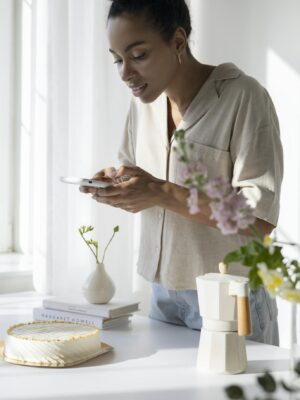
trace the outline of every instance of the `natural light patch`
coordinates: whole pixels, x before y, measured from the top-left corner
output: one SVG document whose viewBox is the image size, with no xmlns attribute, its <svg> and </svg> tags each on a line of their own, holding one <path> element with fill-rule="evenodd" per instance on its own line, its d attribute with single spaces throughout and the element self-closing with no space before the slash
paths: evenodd
<svg viewBox="0 0 300 400">
<path fill-rule="evenodd" d="M 47 181 L 47 0 L 42 0 L 33 3 L 27 0 L 22 1 L 22 24 L 21 51 L 22 55 L 21 70 L 21 89 L 22 97 L 21 101 L 20 156 L 19 183 L 18 187 L 19 193 L 18 228 L 17 249 L 24 253 L 33 252 L 39 263 L 43 262 L 45 255 L 46 231 L 47 189 L 46 185 Z"/>
<path fill-rule="evenodd" d="M 300 159 L 299 155 L 300 143 L 300 121 L 299 117 L 300 101 L 300 72 L 293 68 L 271 48 L 267 52 L 267 88 L 270 92 L 272 98 L 275 105 L 280 123 L 281 137 L 284 150 L 284 162 L 285 166 L 284 177 L 281 194 L 281 202 L 279 226 L 278 231 L 283 240 L 300 243 L 300 210 L 299 206 L 300 202 Z M 299 258 L 300 254 L 299 249 L 290 247 L 286 250 L 289 256 Z"/>
<path fill-rule="evenodd" d="M 21 60 L 22 58 L 21 67 L 21 124 L 20 128 L 19 157 L 20 162 L 19 167 L 19 184 L 17 192 L 19 201 L 18 218 L 18 227 L 17 250 L 25 253 L 29 250 L 30 244 L 30 239 L 28 233 L 30 217 L 30 205 L 31 199 L 30 176 L 31 144 L 31 120 L 32 116 L 31 97 L 32 75 L 32 24 L 32 10 L 28 2 L 23 1 L 22 6 L 22 13 Z"/>
<path fill-rule="evenodd" d="M 21 107 L 21 117 L 22 123 L 28 131 L 30 131 L 31 125 L 31 104 L 30 97 L 31 93 L 32 77 L 32 43 L 31 39 L 32 35 L 32 10 L 28 3 L 24 1 L 22 9 L 22 44 L 21 60 L 22 58 L 21 67 L 22 96 Z"/>
<path fill-rule="evenodd" d="M 29 240 L 28 229 L 29 225 L 30 203 L 30 170 L 29 166 L 30 160 L 30 135 L 23 125 L 21 128 L 20 147 L 20 172 L 19 176 L 20 182 L 19 189 L 20 193 L 19 198 L 19 231 L 18 246 L 18 250 L 26 253 L 29 247 Z"/>
<path fill-rule="evenodd" d="M 271 95 L 274 102 L 280 123 L 281 136 L 284 152 L 284 176 L 281 193 L 281 199 L 280 216 L 277 230 L 277 237 L 284 241 L 300 243 L 300 213 L 299 209 L 300 199 L 300 159 L 299 155 L 300 143 L 300 122 L 299 118 L 300 100 L 300 72 L 291 67 L 285 60 L 276 53 L 272 48 L 267 51 L 267 68 L 266 72 L 267 82 L 267 88 Z M 290 326 L 290 313 L 286 305 L 286 301 L 278 298 L 277 303 L 279 310 L 279 326 Z M 299 259 L 300 254 L 299 248 L 285 245 L 284 252 L 288 257 Z M 290 339 L 287 330 L 281 330 L 280 335 L 280 346 L 285 347 L 290 347 Z M 298 340 L 300 335 L 299 328 L 297 326 L 296 333 Z"/>
<path fill-rule="evenodd" d="M 33 125 L 33 164 L 38 167 L 33 169 L 33 183 L 32 200 L 33 204 L 32 221 L 33 228 L 32 233 L 33 247 L 34 265 L 41 269 L 46 264 L 46 242 L 47 220 L 47 159 L 47 84 L 47 0 L 39 0 L 36 4 L 35 45 L 34 59 L 35 73 L 33 87 L 33 106 L 34 110 Z"/>
</svg>

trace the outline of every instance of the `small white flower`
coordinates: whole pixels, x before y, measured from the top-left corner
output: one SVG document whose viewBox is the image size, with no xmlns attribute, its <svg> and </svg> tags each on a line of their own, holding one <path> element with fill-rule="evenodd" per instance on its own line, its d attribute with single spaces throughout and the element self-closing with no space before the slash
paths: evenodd
<svg viewBox="0 0 300 400">
<path fill-rule="evenodd" d="M 285 289 L 280 291 L 279 291 L 278 295 L 282 298 L 289 301 L 293 302 L 300 303 L 300 290 L 292 289 Z"/>
<path fill-rule="evenodd" d="M 268 269 L 266 263 L 262 262 L 257 264 L 258 268 L 259 268 L 258 275 L 261 278 L 264 285 L 272 297 L 274 297 L 280 292 L 288 287 L 286 281 L 285 283 L 283 274 L 279 271 L 273 270 Z"/>
</svg>

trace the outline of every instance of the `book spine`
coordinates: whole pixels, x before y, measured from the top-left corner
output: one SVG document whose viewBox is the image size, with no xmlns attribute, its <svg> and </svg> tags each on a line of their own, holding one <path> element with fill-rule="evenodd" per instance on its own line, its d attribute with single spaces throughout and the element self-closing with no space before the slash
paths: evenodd
<svg viewBox="0 0 300 400">
<path fill-rule="evenodd" d="M 138 303 L 131 304 L 123 306 L 123 305 L 116 308 L 110 308 L 108 303 L 107 308 L 103 307 L 95 307 L 95 305 L 78 305 L 58 302 L 51 300 L 44 299 L 43 303 L 43 307 L 46 309 L 56 310 L 73 313 L 85 315 L 89 315 L 102 318 L 113 318 L 117 317 L 137 311 L 138 311 Z"/>
<path fill-rule="evenodd" d="M 130 319 L 130 315 L 127 316 L 119 317 L 111 319 L 109 319 L 106 321 L 104 323 L 103 329 L 107 329 L 114 328 L 127 324 L 128 325 L 131 320 Z"/>
<path fill-rule="evenodd" d="M 77 323 L 86 324 L 92 325 L 98 328 L 103 329 L 105 322 L 102 318 L 98 317 L 94 317 L 89 315 L 84 315 L 66 312 L 57 310 L 38 308 L 33 308 L 33 319 L 43 321 L 52 320 L 56 320 L 60 321 Z"/>
<path fill-rule="evenodd" d="M 71 312 L 84 315 L 90 315 L 102 318 L 110 318 L 111 316 L 109 310 L 102 310 L 104 309 L 99 310 L 87 307 L 87 308 L 80 306 L 57 303 L 44 300 L 43 303 L 43 307 L 47 309 L 56 310 L 67 312 Z"/>
</svg>

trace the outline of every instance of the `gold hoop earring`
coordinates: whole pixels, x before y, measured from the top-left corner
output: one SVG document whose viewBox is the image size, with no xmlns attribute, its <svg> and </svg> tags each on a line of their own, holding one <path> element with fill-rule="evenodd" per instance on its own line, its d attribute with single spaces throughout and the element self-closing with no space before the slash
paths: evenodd
<svg viewBox="0 0 300 400">
<path fill-rule="evenodd" d="M 180 54 L 177 54 L 178 61 L 181 66 L 182 62 Z"/>
</svg>

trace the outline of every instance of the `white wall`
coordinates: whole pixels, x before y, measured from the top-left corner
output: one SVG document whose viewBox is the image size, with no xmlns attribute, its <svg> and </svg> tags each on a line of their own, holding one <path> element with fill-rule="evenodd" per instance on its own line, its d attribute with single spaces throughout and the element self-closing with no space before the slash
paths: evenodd
<svg viewBox="0 0 300 400">
<path fill-rule="evenodd" d="M 298 154 L 300 150 L 300 120 L 299 116 L 300 104 L 300 2 L 296 0 L 253 0 L 249 1 L 231 0 L 190 0 L 194 32 L 191 39 L 191 44 L 198 59 L 204 63 L 217 64 L 230 61 L 236 64 L 247 73 L 253 76 L 267 88 L 274 102 L 280 122 L 285 159 L 285 174 L 282 189 L 280 218 L 277 231 L 279 238 L 300 243 L 300 158 Z M 279 311 L 280 339 L 282 345 L 287 345 L 288 306 L 283 302 L 278 300 Z M 299 249 L 290 248 L 285 251 L 289 255 L 300 259 Z"/>
</svg>

